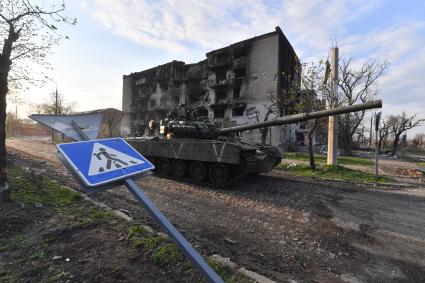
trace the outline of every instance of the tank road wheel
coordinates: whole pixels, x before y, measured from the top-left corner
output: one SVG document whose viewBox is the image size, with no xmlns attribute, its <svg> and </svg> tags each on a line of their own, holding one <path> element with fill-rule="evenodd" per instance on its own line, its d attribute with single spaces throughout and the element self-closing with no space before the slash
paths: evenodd
<svg viewBox="0 0 425 283">
<path fill-rule="evenodd" d="M 194 180 L 199 181 L 204 181 L 208 174 L 208 169 L 205 163 L 199 161 L 195 161 L 191 163 L 189 170 L 190 177 Z"/>
<path fill-rule="evenodd" d="M 186 175 L 187 169 L 187 165 L 185 161 L 184 160 L 174 159 L 171 164 L 171 172 L 173 176 L 180 178 Z"/>
<path fill-rule="evenodd" d="M 227 166 L 223 164 L 215 163 L 216 164 L 212 164 L 209 169 L 209 176 L 211 183 L 215 184 L 216 185 L 221 185 L 225 184 L 227 180 L 229 175 Z"/>
<path fill-rule="evenodd" d="M 163 175 L 169 175 L 171 169 L 170 160 L 166 158 L 160 158 L 158 162 L 158 164 L 157 168 L 159 173 Z"/>
</svg>

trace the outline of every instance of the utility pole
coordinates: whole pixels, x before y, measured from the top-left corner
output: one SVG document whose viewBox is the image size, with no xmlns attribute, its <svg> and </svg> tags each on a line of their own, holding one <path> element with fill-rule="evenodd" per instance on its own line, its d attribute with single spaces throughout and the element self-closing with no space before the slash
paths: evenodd
<svg viewBox="0 0 425 283">
<path fill-rule="evenodd" d="M 375 177 L 377 181 L 379 177 L 378 172 L 378 164 L 379 146 L 378 147 L 379 142 L 378 135 L 380 120 L 382 112 L 378 112 L 380 113 L 375 113 L 374 118 L 375 116 Z"/>
<path fill-rule="evenodd" d="M 55 97 L 55 115 L 56 115 L 60 114 L 57 112 L 59 112 L 58 107 L 58 90 L 56 86 Z"/>
<path fill-rule="evenodd" d="M 54 80 L 53 82 L 54 82 L 56 86 L 55 93 L 55 103 L 54 108 L 55 106 L 54 113 L 56 115 L 58 115 L 59 110 L 58 103 L 58 89 L 57 84 Z M 52 144 L 56 139 L 56 131 L 54 130 L 52 130 Z"/>
<path fill-rule="evenodd" d="M 328 124 L 328 148 L 327 161 L 327 165 L 331 165 L 333 166 L 337 165 L 337 159 L 338 137 L 338 116 L 330 116 Z M 338 89 L 338 49 L 339 48 L 335 47 L 331 49 L 331 89 L 330 108 L 334 107 L 337 101 Z"/>
<path fill-rule="evenodd" d="M 372 147 L 373 131 L 373 125 L 374 115 L 371 115 L 370 131 L 369 147 L 371 148 Z"/>
</svg>

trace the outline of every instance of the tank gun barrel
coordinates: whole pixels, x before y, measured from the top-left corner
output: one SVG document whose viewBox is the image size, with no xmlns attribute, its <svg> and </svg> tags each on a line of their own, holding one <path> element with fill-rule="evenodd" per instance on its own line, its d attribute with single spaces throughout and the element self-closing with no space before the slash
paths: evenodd
<svg viewBox="0 0 425 283">
<path fill-rule="evenodd" d="M 321 118 L 331 116 L 347 113 L 365 110 L 377 108 L 382 108 L 382 100 L 375 100 L 364 103 L 334 108 L 315 112 L 297 114 L 284 117 L 280 117 L 273 120 L 251 124 L 224 128 L 217 130 L 218 134 L 227 134 L 266 127 L 273 126 L 277 126 L 307 121 L 313 119 Z"/>
</svg>

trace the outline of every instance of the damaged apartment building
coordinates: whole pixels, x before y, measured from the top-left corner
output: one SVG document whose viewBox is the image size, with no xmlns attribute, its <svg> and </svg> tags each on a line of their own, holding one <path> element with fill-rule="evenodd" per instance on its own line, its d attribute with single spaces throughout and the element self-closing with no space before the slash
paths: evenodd
<svg viewBox="0 0 425 283">
<path fill-rule="evenodd" d="M 283 90 L 288 89 L 292 82 L 300 80 L 300 65 L 299 60 L 293 48 L 279 27 L 276 27 L 275 31 L 242 41 L 223 48 L 211 51 L 206 54 L 207 59 L 194 64 L 187 64 L 181 61 L 174 61 L 146 70 L 123 76 L 123 97 L 122 104 L 123 116 L 121 124 L 123 134 L 135 136 L 153 136 L 158 135 L 158 128 L 151 130 L 148 124 L 155 120 L 157 124 L 180 103 L 185 103 L 191 107 L 197 109 L 197 117 L 224 127 L 254 123 L 279 116 L 279 111 L 271 104 Z M 275 145 L 284 143 L 286 139 L 290 138 L 281 127 L 272 127 L 267 133 L 266 142 Z M 241 133 L 242 139 L 248 142 L 261 142 L 261 131 L 257 129 Z"/>
</svg>

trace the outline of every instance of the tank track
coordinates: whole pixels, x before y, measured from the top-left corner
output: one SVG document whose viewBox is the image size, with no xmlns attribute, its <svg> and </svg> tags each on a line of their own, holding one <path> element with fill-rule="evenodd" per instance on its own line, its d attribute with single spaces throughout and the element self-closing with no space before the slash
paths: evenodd
<svg viewBox="0 0 425 283">
<path fill-rule="evenodd" d="M 158 177 L 176 181 L 181 182 L 214 188 L 219 189 L 229 189 L 232 185 L 236 183 L 243 178 L 253 173 L 256 168 L 257 160 L 255 156 L 245 156 L 246 164 L 246 169 L 229 179 L 226 183 L 222 184 L 215 184 L 208 181 L 200 181 L 194 180 L 189 177 L 177 177 L 171 174 L 171 173 L 166 175 L 162 174 L 158 171 L 154 169 L 153 175 Z"/>
</svg>

